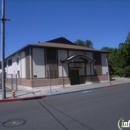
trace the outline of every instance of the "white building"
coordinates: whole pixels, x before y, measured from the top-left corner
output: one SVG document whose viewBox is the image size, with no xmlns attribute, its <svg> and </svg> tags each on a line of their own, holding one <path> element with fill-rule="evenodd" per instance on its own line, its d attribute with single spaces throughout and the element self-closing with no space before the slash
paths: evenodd
<svg viewBox="0 0 130 130">
<path fill-rule="evenodd" d="M 108 66 L 106 61 L 108 61 L 106 59 L 108 52 L 79 46 L 62 37 L 55 39 L 46 42 L 27 45 L 6 58 L 6 73 L 9 74 L 17 74 L 18 76 L 18 84 L 26 86 L 34 87 L 45 86 L 49 86 L 48 75 L 48 67 L 50 70 L 51 84 L 54 85 L 62 85 L 64 86 L 68 84 L 84 84 L 90 82 L 95 82 L 108 81 Z"/>
</svg>

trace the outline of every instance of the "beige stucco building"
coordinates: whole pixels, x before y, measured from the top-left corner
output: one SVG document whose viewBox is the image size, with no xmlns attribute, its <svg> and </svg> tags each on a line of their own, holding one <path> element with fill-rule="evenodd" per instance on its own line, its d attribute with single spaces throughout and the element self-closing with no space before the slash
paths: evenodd
<svg viewBox="0 0 130 130">
<path fill-rule="evenodd" d="M 50 85 L 49 80 L 49 73 L 50 75 L 51 81 L 51 85 L 60 85 L 62 86 L 78 84 L 85 84 L 95 82 L 104 82 L 109 80 L 108 70 L 107 57 L 108 52 L 79 46 L 66 39 L 62 37 L 55 39 L 45 42 L 41 42 L 34 44 L 27 45 L 6 58 L 6 73 L 9 74 L 17 74 L 18 80 L 18 84 L 25 86 L 33 87 L 48 86 Z"/>
</svg>

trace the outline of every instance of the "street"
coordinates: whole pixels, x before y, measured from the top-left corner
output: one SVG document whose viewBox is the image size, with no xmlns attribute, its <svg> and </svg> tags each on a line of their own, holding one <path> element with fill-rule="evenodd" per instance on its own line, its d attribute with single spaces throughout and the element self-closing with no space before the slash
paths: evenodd
<svg viewBox="0 0 130 130">
<path fill-rule="evenodd" d="M 49 97 L 37 100 L 21 101 L 18 102 L 0 103 L 0 130 L 56 130 L 119 130 L 118 125 L 117 127 L 118 121 L 118 120 L 122 118 L 126 121 L 130 120 L 130 84 L 119 86 L 118 86 L 89 91 L 75 93 L 56 96 Z M 21 123 L 20 127 L 18 125 Z"/>
</svg>

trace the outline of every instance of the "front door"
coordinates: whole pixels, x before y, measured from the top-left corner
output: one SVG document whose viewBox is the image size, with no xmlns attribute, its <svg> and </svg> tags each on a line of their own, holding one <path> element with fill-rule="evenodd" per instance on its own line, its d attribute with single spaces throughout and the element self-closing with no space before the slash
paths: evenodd
<svg viewBox="0 0 130 130">
<path fill-rule="evenodd" d="M 75 70 L 69 70 L 69 74 L 71 85 L 79 84 L 79 70 L 77 69 Z"/>
</svg>

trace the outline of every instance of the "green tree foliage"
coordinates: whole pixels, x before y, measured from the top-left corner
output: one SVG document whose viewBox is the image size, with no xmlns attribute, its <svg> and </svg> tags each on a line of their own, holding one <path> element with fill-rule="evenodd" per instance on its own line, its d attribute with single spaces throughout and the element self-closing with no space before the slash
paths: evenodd
<svg viewBox="0 0 130 130">
<path fill-rule="evenodd" d="M 78 39 L 74 42 L 76 45 L 87 47 L 89 48 L 93 48 L 93 44 L 91 40 L 87 40 L 85 41 Z"/>
<path fill-rule="evenodd" d="M 126 36 L 126 40 L 125 43 L 130 44 L 130 32 L 129 31 L 127 38 Z"/>
<path fill-rule="evenodd" d="M 100 50 L 110 51 L 108 52 L 110 52 L 108 56 L 108 59 L 112 62 L 115 74 L 118 74 L 120 76 L 130 76 L 130 72 L 129 74 L 130 68 L 130 33 L 128 33 L 128 37 L 127 35 L 126 39 L 124 43 L 119 43 L 119 44 L 118 48 L 104 47 Z"/>
<path fill-rule="evenodd" d="M 91 48 L 93 48 L 93 44 L 92 41 L 88 40 L 86 40 L 86 47 Z"/>
<path fill-rule="evenodd" d="M 124 76 L 126 77 L 130 77 L 130 66 L 126 66 L 124 69 Z"/>
<path fill-rule="evenodd" d="M 77 45 L 86 47 L 86 46 L 85 42 L 79 39 L 77 39 L 74 43 Z"/>
</svg>

